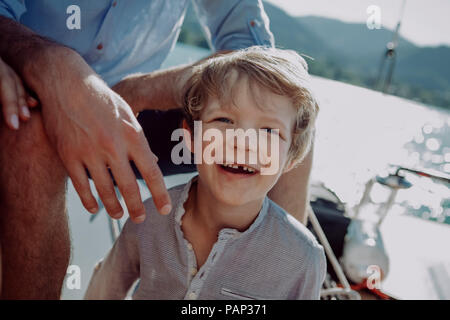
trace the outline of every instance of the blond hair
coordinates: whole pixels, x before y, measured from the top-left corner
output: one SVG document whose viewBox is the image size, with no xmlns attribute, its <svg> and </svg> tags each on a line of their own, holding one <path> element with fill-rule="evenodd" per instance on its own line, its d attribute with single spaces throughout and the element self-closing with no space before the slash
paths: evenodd
<svg viewBox="0 0 450 320">
<path fill-rule="evenodd" d="M 195 67 L 193 74 L 187 82 L 184 91 L 182 104 L 188 125 L 192 128 L 194 120 L 198 120 L 209 97 L 215 97 L 221 99 L 229 96 L 225 90 L 224 83 L 234 69 L 238 74 L 247 76 L 250 84 L 256 84 L 271 91 L 275 94 L 288 97 L 297 111 L 296 119 L 292 136 L 292 140 L 289 150 L 289 159 L 295 163 L 301 162 L 310 149 L 314 134 L 314 124 L 319 108 L 309 88 L 309 77 L 305 60 L 294 51 L 260 47 L 256 46 L 222 55 L 218 55 L 206 60 Z"/>
</svg>

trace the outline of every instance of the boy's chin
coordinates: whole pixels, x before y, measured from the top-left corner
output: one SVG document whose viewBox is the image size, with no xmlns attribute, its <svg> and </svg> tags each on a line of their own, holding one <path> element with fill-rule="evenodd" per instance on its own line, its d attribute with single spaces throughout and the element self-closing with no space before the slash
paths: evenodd
<svg viewBox="0 0 450 320">
<path fill-rule="evenodd" d="M 257 195 L 251 194 L 244 192 L 236 192 L 239 190 L 227 190 L 220 192 L 217 196 L 217 200 L 221 202 L 222 204 L 230 206 L 243 206 L 251 202 L 259 200 L 264 198 L 264 195 Z"/>
<path fill-rule="evenodd" d="M 227 198 L 221 199 L 221 202 L 226 205 L 228 206 L 232 206 L 236 207 L 245 205 L 248 201 L 242 197 L 238 198 L 239 199 L 228 197 L 230 198 Z"/>
</svg>

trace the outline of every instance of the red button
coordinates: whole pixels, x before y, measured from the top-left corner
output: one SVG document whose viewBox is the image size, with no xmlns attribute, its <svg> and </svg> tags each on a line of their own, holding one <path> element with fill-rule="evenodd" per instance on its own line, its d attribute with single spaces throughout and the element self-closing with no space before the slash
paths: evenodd
<svg viewBox="0 0 450 320">
<path fill-rule="evenodd" d="M 97 48 L 98 50 L 102 50 L 103 48 L 103 46 L 101 42 L 100 44 L 98 44 Z"/>
<path fill-rule="evenodd" d="M 117 4 L 117 2 L 115 0 L 112 5 L 114 8 Z"/>
<path fill-rule="evenodd" d="M 253 28 L 255 26 L 255 22 L 253 19 L 250 23 L 250 24 Z"/>
</svg>

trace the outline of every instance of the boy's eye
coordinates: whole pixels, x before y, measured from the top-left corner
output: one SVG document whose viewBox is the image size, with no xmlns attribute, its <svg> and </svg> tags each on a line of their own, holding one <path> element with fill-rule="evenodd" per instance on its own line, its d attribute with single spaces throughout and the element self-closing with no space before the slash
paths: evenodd
<svg viewBox="0 0 450 320">
<path fill-rule="evenodd" d="M 231 120 L 227 118 L 223 117 L 219 117 L 219 118 L 214 119 L 214 121 L 218 121 L 226 123 L 231 123 Z"/>
</svg>

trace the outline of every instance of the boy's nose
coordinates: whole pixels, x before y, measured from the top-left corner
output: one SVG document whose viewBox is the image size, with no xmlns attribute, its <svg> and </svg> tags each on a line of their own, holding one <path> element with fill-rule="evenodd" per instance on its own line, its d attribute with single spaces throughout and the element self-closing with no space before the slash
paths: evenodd
<svg viewBox="0 0 450 320">
<path fill-rule="evenodd" d="M 257 137 L 250 138 L 247 136 L 239 136 L 233 136 L 233 139 L 226 139 L 226 155 L 233 155 L 236 159 L 240 159 L 246 162 L 246 158 L 250 160 L 251 164 L 256 164 L 258 157 L 258 144 Z"/>
<path fill-rule="evenodd" d="M 225 141 L 227 145 L 227 148 L 233 148 L 238 150 L 256 152 L 258 144 L 258 130 L 251 128 L 249 129 L 252 131 L 249 135 L 247 129 L 240 128 L 237 130 L 243 130 L 243 132 L 239 131 L 236 131 L 232 138 L 226 137 Z"/>
</svg>

